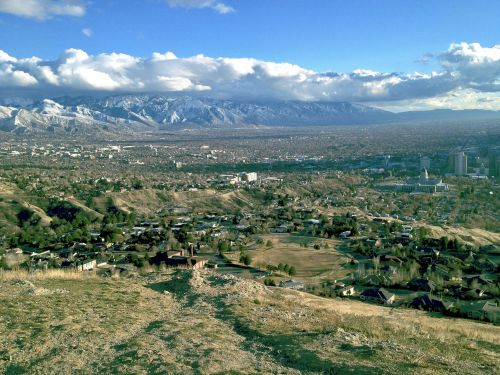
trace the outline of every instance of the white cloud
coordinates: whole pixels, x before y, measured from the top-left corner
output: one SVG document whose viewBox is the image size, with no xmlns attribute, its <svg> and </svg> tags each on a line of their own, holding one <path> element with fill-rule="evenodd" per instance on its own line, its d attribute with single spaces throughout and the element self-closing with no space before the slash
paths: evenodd
<svg viewBox="0 0 500 375">
<path fill-rule="evenodd" d="M 93 34 L 93 33 L 92 29 L 88 28 L 85 28 L 81 30 L 82 32 L 85 36 L 90 38 Z"/>
<path fill-rule="evenodd" d="M 81 0 L 0 0 L 0 12 L 12 14 L 17 16 L 42 20 L 55 16 L 83 16 L 86 11 L 85 6 Z"/>
<path fill-rule="evenodd" d="M 229 6 L 224 3 L 214 0 L 166 0 L 169 6 L 174 7 L 195 8 L 199 9 L 203 9 L 208 8 L 213 10 L 220 14 L 226 14 L 234 12 L 235 10 L 233 7 Z"/>
<path fill-rule="evenodd" d="M 202 85 L 198 85 L 194 84 L 190 79 L 182 77 L 176 77 L 158 76 L 158 83 L 157 89 L 161 90 L 162 89 L 169 91 L 184 91 L 188 90 L 193 91 L 203 91 L 210 90 L 210 87 Z"/>
<path fill-rule="evenodd" d="M 10 64 L 6 64 L 0 71 L 0 85 L 7 87 L 26 87 L 35 85 L 39 82 L 30 74 L 26 72 L 21 70 L 17 70 L 14 66 Z"/>
<path fill-rule="evenodd" d="M 222 3 L 216 3 L 214 4 L 216 5 L 212 6 L 215 11 L 220 14 L 224 14 L 231 13 L 235 11 L 235 9 L 230 6 L 227 5 Z"/>
<path fill-rule="evenodd" d="M 5 52 L 1 50 L 0 51 L 0 62 L 15 62 L 16 60 L 16 59 Z"/>
<path fill-rule="evenodd" d="M 466 109 L 475 109 L 496 110 L 500 110 L 500 92 L 494 93 L 487 93 L 481 92 L 471 89 L 457 89 L 445 94 L 430 98 L 422 98 L 418 100 L 406 100 L 390 102 L 369 103 L 380 108 L 395 112 L 408 111 L 414 111 L 438 109 L 453 109 L 457 110 Z"/>
<path fill-rule="evenodd" d="M 447 70 L 456 72 L 458 78 L 462 81 L 464 86 L 475 88 L 481 91 L 490 91 L 494 92 L 500 90 L 500 45 L 496 45 L 492 47 L 484 47 L 477 43 L 454 43 L 449 48 L 447 52 L 441 54 L 441 63 Z"/>
<path fill-rule="evenodd" d="M 155 53 L 147 59 L 119 53 L 91 55 L 80 49 L 67 49 L 57 60 L 45 61 L 37 57 L 23 58 L 14 57 L 0 50 L 0 84 L 9 88 L 9 95 L 15 94 L 21 96 L 25 93 L 44 95 L 49 92 L 53 95 L 70 95 L 74 93 L 119 92 L 197 93 L 216 98 L 324 101 L 346 101 L 376 103 L 386 107 L 405 106 L 409 108 L 413 106 L 439 108 L 447 106 L 454 108 L 499 108 L 500 86 L 500 45 L 489 48 L 474 44 L 452 44 L 448 51 L 439 56 L 443 69 L 429 74 L 413 73 L 407 74 L 385 73 L 364 69 L 358 69 L 351 73 L 321 73 L 292 64 L 263 61 L 251 58 L 215 58 L 199 55 L 188 57 L 178 57 L 173 52 Z"/>
<path fill-rule="evenodd" d="M 152 56 L 152 61 L 159 61 L 174 60 L 177 58 L 175 54 L 173 52 L 169 51 L 165 52 L 167 53 L 160 53 L 154 52 Z"/>
</svg>

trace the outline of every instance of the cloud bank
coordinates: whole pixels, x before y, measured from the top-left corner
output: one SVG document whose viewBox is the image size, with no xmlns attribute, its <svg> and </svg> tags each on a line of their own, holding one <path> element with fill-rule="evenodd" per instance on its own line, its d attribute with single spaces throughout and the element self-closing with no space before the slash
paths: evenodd
<svg viewBox="0 0 500 375">
<path fill-rule="evenodd" d="M 216 98 L 254 100 L 348 101 L 374 103 L 385 107 L 402 105 L 410 108 L 416 100 L 431 108 L 455 105 L 459 107 L 500 109 L 500 45 L 484 47 L 476 43 L 451 44 L 448 50 L 438 56 L 442 70 L 428 74 L 418 74 L 382 73 L 369 70 L 356 70 L 350 73 L 317 72 L 289 63 L 277 63 L 248 58 L 214 58 L 201 55 L 179 59 L 173 52 L 155 53 L 147 59 L 119 53 L 91 55 L 80 49 L 68 49 L 56 60 L 46 61 L 36 57 L 16 58 L 0 50 L 0 87 L 10 95 L 61 95 L 107 93 L 137 93 L 141 92 L 198 94 Z"/>
<path fill-rule="evenodd" d="M 168 5 L 172 7 L 179 7 L 190 8 L 203 9 L 208 8 L 213 10 L 220 14 L 226 14 L 234 12 L 235 10 L 234 8 L 223 3 L 215 0 L 166 0 Z"/>
<path fill-rule="evenodd" d="M 80 17 L 84 15 L 86 11 L 85 6 L 81 0 L 0 0 L 0 12 L 7 13 L 22 17 L 42 20 L 50 18 L 53 16 L 75 16 Z"/>
</svg>

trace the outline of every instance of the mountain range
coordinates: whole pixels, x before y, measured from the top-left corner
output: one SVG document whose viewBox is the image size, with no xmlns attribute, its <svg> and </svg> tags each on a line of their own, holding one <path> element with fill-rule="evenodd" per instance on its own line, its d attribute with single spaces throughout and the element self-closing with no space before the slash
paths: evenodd
<svg viewBox="0 0 500 375">
<path fill-rule="evenodd" d="M 345 102 L 309 102 L 289 101 L 264 103 L 189 97 L 171 97 L 159 95 L 117 95 L 103 98 L 89 97 L 65 97 L 54 99 L 46 99 L 29 104 L 0 106 L 0 131 L 17 133 L 56 132 L 83 133 L 106 132 L 128 133 L 197 127 L 208 128 L 235 128 L 257 126 L 311 126 L 364 124 L 405 121 L 487 120 L 500 118 L 500 111 L 466 110 L 462 111 L 442 110 L 395 113 L 360 104 Z"/>
</svg>

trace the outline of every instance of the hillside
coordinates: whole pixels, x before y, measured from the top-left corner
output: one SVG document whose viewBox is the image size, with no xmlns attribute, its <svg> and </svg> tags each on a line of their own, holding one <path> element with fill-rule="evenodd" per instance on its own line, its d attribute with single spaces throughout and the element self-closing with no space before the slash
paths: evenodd
<svg viewBox="0 0 500 375">
<path fill-rule="evenodd" d="M 30 373 L 44 374 L 137 373 L 161 374 L 270 373 L 392 374 L 404 372 L 408 374 L 494 374 L 500 370 L 500 327 L 465 320 L 436 318 L 415 310 L 393 309 L 353 301 L 326 299 L 295 291 L 266 287 L 258 283 L 207 270 L 191 272 L 185 271 L 154 273 L 128 278 L 104 278 L 54 271 L 50 274 L 27 275 L 19 272 L 1 274 L 0 305 L 0 372 L 11 374 Z"/>
</svg>

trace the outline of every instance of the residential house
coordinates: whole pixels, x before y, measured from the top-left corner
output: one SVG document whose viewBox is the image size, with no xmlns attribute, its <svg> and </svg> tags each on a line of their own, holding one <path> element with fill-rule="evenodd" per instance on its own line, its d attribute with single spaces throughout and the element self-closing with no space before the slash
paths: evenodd
<svg viewBox="0 0 500 375">
<path fill-rule="evenodd" d="M 359 281 L 363 284 L 376 286 L 381 285 L 390 285 L 391 281 L 389 277 L 385 275 L 379 274 L 380 275 L 373 274 L 365 276 Z"/>
<path fill-rule="evenodd" d="M 481 310 L 483 319 L 492 322 L 499 323 L 500 321 L 500 307 L 495 304 L 491 302 L 486 302 L 483 306 Z"/>
<path fill-rule="evenodd" d="M 475 283 L 479 285 L 488 285 L 493 283 L 493 281 L 489 279 L 488 279 L 483 275 L 477 274 L 479 275 L 467 275 L 463 277 L 464 281 L 466 281 L 469 286 Z"/>
<path fill-rule="evenodd" d="M 463 287 L 459 289 L 458 288 L 456 295 L 458 298 L 466 300 L 470 300 L 477 299 L 481 298 L 484 294 L 483 290 L 479 288 L 469 288 Z"/>
<path fill-rule="evenodd" d="M 168 267 L 182 268 L 195 269 L 199 269 L 204 268 L 208 261 L 209 260 L 192 256 L 188 257 L 180 254 L 184 254 L 180 251 L 175 251 L 158 252 L 155 256 L 151 258 L 152 263 L 158 265 L 163 263 Z"/>
<path fill-rule="evenodd" d="M 80 271 L 87 271 L 95 269 L 97 266 L 97 262 L 94 258 L 94 260 L 88 260 L 76 265 L 76 269 Z"/>
<path fill-rule="evenodd" d="M 350 285 L 346 286 L 345 286 L 342 288 L 335 290 L 336 294 L 342 296 L 351 296 L 355 294 L 355 291 L 354 286 Z"/>
<path fill-rule="evenodd" d="M 440 312 L 444 312 L 449 310 L 453 305 L 452 303 L 446 302 L 441 299 L 432 296 L 428 294 L 423 295 L 418 297 L 413 300 L 409 305 L 410 307 L 422 310 Z"/>
<path fill-rule="evenodd" d="M 390 266 L 396 267 L 400 267 L 403 265 L 403 261 L 399 258 L 395 256 L 389 255 L 382 255 L 380 258 L 380 263 L 383 264 Z"/>
<path fill-rule="evenodd" d="M 185 268 L 192 269 L 199 269 L 204 268 L 208 260 L 196 257 L 174 256 L 166 258 L 165 263 L 167 267 Z"/>
<path fill-rule="evenodd" d="M 432 281 L 427 279 L 421 278 L 414 278 L 408 283 L 408 287 L 413 290 L 418 290 L 428 292 L 432 292 L 436 289 L 436 284 Z"/>
<path fill-rule="evenodd" d="M 275 227 L 271 229 L 271 232 L 274 233 L 287 233 L 288 231 L 288 226 L 286 225 L 281 225 L 276 227 Z"/>
<path fill-rule="evenodd" d="M 462 316 L 473 319 L 482 320 L 488 321 L 496 323 L 500 323 L 500 306 L 497 306 L 497 304 L 491 301 L 487 301 L 485 302 L 473 302 L 465 303 L 460 306 L 460 312 Z"/>
<path fill-rule="evenodd" d="M 440 251 L 428 246 L 422 246 L 417 249 L 417 255 L 422 256 L 438 257 L 440 253 Z"/>
<path fill-rule="evenodd" d="M 395 300 L 395 295 L 389 292 L 383 288 L 370 288 L 366 289 L 361 293 L 360 298 L 363 300 L 375 302 L 385 304 L 392 304 Z"/>
</svg>

